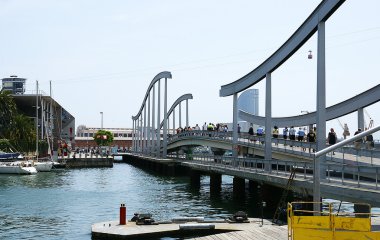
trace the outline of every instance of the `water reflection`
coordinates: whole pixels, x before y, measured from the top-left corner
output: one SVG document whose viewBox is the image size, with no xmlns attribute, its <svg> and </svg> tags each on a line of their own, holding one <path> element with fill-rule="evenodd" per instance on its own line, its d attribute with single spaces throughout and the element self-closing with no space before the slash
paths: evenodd
<svg viewBox="0 0 380 240">
<path fill-rule="evenodd" d="M 233 177 L 223 176 L 220 194 L 210 194 L 209 177 L 202 177 L 200 187 L 192 188 L 187 177 L 178 177 L 158 176 L 126 164 L 119 163 L 112 168 L 96 169 L 76 169 L 45 173 L 29 176 L 7 175 L 0 175 L 0 237 L 6 239 L 91 239 L 90 229 L 93 223 L 118 219 L 120 203 L 125 203 L 127 207 L 127 219 L 131 218 L 134 212 L 151 213 L 156 220 L 166 220 L 180 216 L 203 216 L 207 218 L 225 218 L 240 210 L 247 212 L 249 217 L 261 217 L 257 191 L 245 192 L 246 197 L 242 199 L 233 198 Z M 271 212 L 265 212 L 267 217 L 272 217 Z"/>
</svg>

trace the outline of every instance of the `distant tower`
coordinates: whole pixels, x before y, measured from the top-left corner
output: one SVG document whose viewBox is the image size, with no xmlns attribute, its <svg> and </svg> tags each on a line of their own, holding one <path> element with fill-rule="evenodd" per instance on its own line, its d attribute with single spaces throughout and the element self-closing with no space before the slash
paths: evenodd
<svg viewBox="0 0 380 240">
<path fill-rule="evenodd" d="M 242 110 L 249 113 L 254 115 L 258 115 L 259 113 L 259 90 L 257 89 L 247 89 L 249 90 L 245 90 L 238 98 L 237 106 L 239 110 Z M 238 117 L 238 121 L 242 121 L 243 120 Z"/>
<path fill-rule="evenodd" d="M 24 94 L 25 90 L 25 83 L 26 79 L 24 78 L 18 78 L 17 76 L 13 75 L 8 78 L 3 78 L 2 81 L 2 87 L 1 91 L 9 91 L 13 94 Z"/>
</svg>

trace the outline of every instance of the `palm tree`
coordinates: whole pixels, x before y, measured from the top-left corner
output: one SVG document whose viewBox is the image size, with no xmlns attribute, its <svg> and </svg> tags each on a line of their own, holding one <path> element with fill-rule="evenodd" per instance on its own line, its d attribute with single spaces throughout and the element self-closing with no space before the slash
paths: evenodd
<svg viewBox="0 0 380 240">
<path fill-rule="evenodd" d="M 12 131 L 10 131 L 9 138 L 12 143 L 17 149 L 18 151 L 27 152 L 34 151 L 36 134 L 34 127 L 33 120 L 28 117 L 24 115 L 20 114 L 17 114 L 14 118 L 12 123 L 10 127 L 11 127 Z"/>
<path fill-rule="evenodd" d="M 17 113 L 17 108 L 14 100 L 9 91 L 0 91 L 0 137 L 8 137 L 11 123 L 12 124 L 13 119 Z"/>
</svg>

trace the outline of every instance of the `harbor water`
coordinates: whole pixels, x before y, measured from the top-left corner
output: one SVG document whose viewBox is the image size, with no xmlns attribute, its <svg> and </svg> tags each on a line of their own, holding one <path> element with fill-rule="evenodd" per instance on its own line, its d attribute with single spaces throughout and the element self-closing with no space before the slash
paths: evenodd
<svg viewBox="0 0 380 240">
<path fill-rule="evenodd" d="M 197 189 L 192 189 L 189 184 L 189 178 L 185 176 L 168 177 L 156 175 L 123 163 L 116 163 L 113 168 L 62 170 L 31 175 L 0 175 L 0 239 L 91 239 L 91 227 L 92 223 L 119 219 L 119 205 L 124 202 L 127 207 L 127 219 L 131 218 L 134 212 L 145 213 L 152 213 L 154 220 L 168 220 L 174 217 L 185 216 L 203 216 L 207 218 L 224 218 L 239 210 L 246 211 L 250 217 L 260 217 L 257 201 L 249 193 L 244 200 L 234 199 L 232 195 L 232 177 L 223 176 L 222 191 L 220 195 L 210 198 L 208 177 L 203 177 L 201 181 L 201 187 Z"/>
</svg>

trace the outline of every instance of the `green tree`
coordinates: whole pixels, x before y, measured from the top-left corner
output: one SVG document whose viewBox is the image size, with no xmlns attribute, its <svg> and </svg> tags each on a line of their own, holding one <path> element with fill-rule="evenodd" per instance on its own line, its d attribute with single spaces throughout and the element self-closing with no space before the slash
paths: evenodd
<svg viewBox="0 0 380 240">
<path fill-rule="evenodd" d="M 108 131 L 102 130 L 98 130 L 98 132 L 93 136 L 94 140 L 97 144 L 99 146 L 108 146 L 112 143 L 114 138 L 112 133 Z"/>
<path fill-rule="evenodd" d="M 26 116 L 21 114 L 17 114 L 13 119 L 11 126 L 10 126 L 12 130 L 10 131 L 9 135 L 9 139 L 12 145 L 14 145 L 18 151 L 26 152 L 30 152 L 35 150 L 36 140 L 36 134 L 33 121 L 32 119 Z"/>
<path fill-rule="evenodd" d="M 9 91 L 0 91 L 0 137 L 3 138 L 8 138 L 11 131 L 9 130 L 11 129 L 10 125 L 11 125 L 14 118 L 17 114 L 17 108 L 14 100 Z"/>
</svg>

